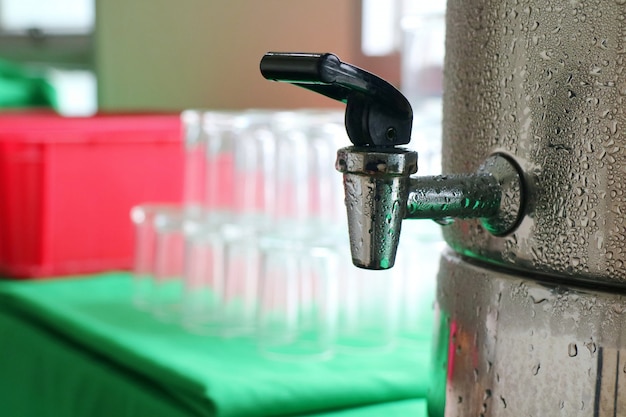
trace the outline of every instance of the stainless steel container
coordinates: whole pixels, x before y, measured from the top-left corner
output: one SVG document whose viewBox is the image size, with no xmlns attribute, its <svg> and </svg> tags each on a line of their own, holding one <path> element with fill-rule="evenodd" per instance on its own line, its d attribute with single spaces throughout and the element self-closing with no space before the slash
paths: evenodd
<svg viewBox="0 0 626 417">
<path fill-rule="evenodd" d="M 430 416 L 486 416 L 511 417 L 532 416 L 605 417 L 626 415 L 626 320 L 626 306 L 623 295 L 590 288 L 583 288 L 542 281 L 529 276 L 515 276 L 506 272 L 467 262 L 454 252 L 446 252 L 442 259 L 437 291 L 439 323 L 434 365 L 435 377 L 429 401 Z"/>
<path fill-rule="evenodd" d="M 626 305 L 621 294 L 626 290 L 626 107 L 626 62 L 626 0 L 448 0 L 444 86 L 443 173 L 473 173 L 490 155 L 500 152 L 516 162 L 523 172 L 524 214 L 516 230 L 500 238 L 487 232 L 477 220 L 458 220 L 444 228 L 444 237 L 454 251 L 443 255 L 437 296 L 441 317 L 435 368 L 440 378 L 432 393 L 430 405 L 432 416 L 626 416 L 626 325 L 623 318 Z"/>
<path fill-rule="evenodd" d="M 476 221 L 460 221 L 445 230 L 446 240 L 459 252 L 513 269 L 568 280 L 623 285 L 626 281 L 626 149 L 624 141 L 626 85 L 626 1 L 541 0 L 522 1 L 449 0 L 447 12 L 443 140 L 443 173 L 471 173 L 493 152 L 502 152 L 511 156 L 522 168 L 525 174 L 527 208 L 523 220 L 515 232 L 503 238 L 493 236 L 483 230 Z"/>
</svg>

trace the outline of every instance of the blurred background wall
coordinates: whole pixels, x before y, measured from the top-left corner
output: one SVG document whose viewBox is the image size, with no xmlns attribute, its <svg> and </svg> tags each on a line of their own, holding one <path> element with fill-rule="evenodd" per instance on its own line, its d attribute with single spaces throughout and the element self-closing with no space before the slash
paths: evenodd
<svg viewBox="0 0 626 417">
<path fill-rule="evenodd" d="M 0 0 L 0 59 L 38 69 L 52 82 L 59 95 L 59 108 L 63 114 L 81 115 L 101 111 L 178 111 L 189 108 L 233 108 L 265 107 L 282 108 L 305 107 L 341 107 L 340 103 L 290 86 L 267 82 L 260 75 L 258 67 L 262 55 L 268 51 L 334 52 L 344 61 L 363 67 L 400 86 L 400 54 L 398 48 L 364 54 L 363 39 L 367 38 L 376 42 L 399 30 L 400 5 L 413 0 L 228 0 Z M 370 27 L 377 30 L 363 30 L 368 3 L 376 6 Z M 387 22 L 386 30 L 380 32 L 382 19 Z"/>
<path fill-rule="evenodd" d="M 187 0 L 100 0 L 96 2 L 95 65 L 98 81 L 98 101 L 101 109 L 176 109 L 194 107 L 224 108 L 325 106 L 332 105 L 331 101 L 320 96 L 288 86 L 269 83 L 261 77 L 258 69 L 259 61 L 265 52 L 273 50 L 292 51 L 334 52 L 347 62 L 351 62 L 359 55 L 360 45 L 359 35 L 360 9 L 358 1 L 317 0 L 313 1 L 285 0 L 231 0 L 227 1 Z"/>
</svg>

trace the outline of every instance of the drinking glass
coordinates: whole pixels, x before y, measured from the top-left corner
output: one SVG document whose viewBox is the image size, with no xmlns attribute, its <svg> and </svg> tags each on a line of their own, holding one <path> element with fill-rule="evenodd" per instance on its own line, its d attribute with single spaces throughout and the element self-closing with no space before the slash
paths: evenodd
<svg viewBox="0 0 626 417">
<path fill-rule="evenodd" d="M 266 241 L 262 242 L 262 260 L 257 327 L 257 337 L 261 353 L 268 358 L 280 360 L 322 360 L 332 357 L 335 330 L 336 294 L 336 254 L 331 246 L 298 243 L 281 240 Z"/>
<path fill-rule="evenodd" d="M 178 208 L 174 205 L 145 203 L 141 205 L 134 206 L 130 212 L 131 220 L 134 226 L 134 233 L 135 243 L 134 252 L 132 300 L 134 305 L 138 308 L 146 310 L 150 308 L 150 298 L 154 284 L 157 234 L 155 222 L 155 217 L 160 214 L 168 213 L 173 214 L 177 212 Z"/>
<path fill-rule="evenodd" d="M 390 350 L 395 346 L 397 330 L 397 313 L 400 284 L 400 274 L 395 267 L 389 270 L 373 271 L 355 268 L 350 262 L 350 256 L 345 249 L 342 256 L 342 272 L 338 281 L 338 297 L 337 336 L 336 340 L 337 350 L 349 353 L 361 353 L 382 352 Z"/>
<path fill-rule="evenodd" d="M 180 206 L 172 211 L 159 212 L 154 215 L 154 224 L 156 236 L 155 242 L 154 279 L 149 298 L 150 309 L 157 318 L 169 321 L 178 319 L 182 302 L 183 280 L 183 271 L 185 259 L 185 237 L 187 225 L 190 221 L 184 208 Z"/>
</svg>

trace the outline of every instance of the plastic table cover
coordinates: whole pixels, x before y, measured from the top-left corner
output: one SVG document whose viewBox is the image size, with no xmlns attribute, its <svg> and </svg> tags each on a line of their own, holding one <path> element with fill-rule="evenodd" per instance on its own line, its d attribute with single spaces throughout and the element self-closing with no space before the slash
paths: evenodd
<svg viewBox="0 0 626 417">
<path fill-rule="evenodd" d="M 97 275 L 40 281 L 0 281 L 0 408 L 6 417 L 143 416 L 166 417 L 203 416 L 293 416 L 297 415 L 339 417 L 376 416 L 426 416 L 425 398 L 428 385 L 430 341 L 428 336 L 417 343 L 401 344 L 387 354 L 337 354 L 333 359 L 321 362 L 282 362 L 266 359 L 258 353 L 253 338 L 220 338 L 191 334 L 175 323 L 164 323 L 133 307 L 130 301 L 132 287 L 131 276 L 126 273 L 110 273 Z"/>
</svg>

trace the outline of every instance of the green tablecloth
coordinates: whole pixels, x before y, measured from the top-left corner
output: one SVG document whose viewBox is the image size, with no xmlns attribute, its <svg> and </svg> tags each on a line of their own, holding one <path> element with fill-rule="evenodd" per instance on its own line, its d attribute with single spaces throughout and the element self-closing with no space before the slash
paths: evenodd
<svg viewBox="0 0 626 417">
<path fill-rule="evenodd" d="M 165 417 L 202 416 L 270 416 L 315 415 L 331 417 L 384 416 L 426 416 L 424 399 L 427 391 L 430 343 L 426 337 L 423 343 L 399 346 L 388 354 L 337 355 L 329 361 L 293 363 L 272 361 L 259 356 L 252 338 L 224 339 L 190 334 L 177 325 L 160 322 L 144 312 L 136 310 L 130 303 L 131 279 L 127 273 L 114 273 L 87 277 L 24 282 L 0 281 L 0 408 L 4 417 L 138 416 Z"/>
</svg>

